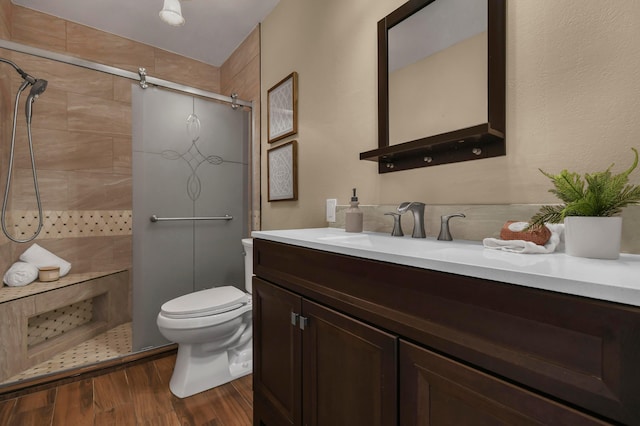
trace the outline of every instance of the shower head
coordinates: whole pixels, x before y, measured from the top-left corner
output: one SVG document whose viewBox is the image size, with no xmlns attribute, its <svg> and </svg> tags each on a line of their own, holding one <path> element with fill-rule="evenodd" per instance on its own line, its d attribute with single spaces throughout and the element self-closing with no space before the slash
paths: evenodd
<svg viewBox="0 0 640 426">
<path fill-rule="evenodd" d="M 26 101 L 25 108 L 26 117 L 27 123 L 31 124 L 32 110 L 32 105 L 35 100 L 45 91 L 48 83 L 47 80 L 41 79 L 36 79 L 32 85 L 31 89 Z"/>
<path fill-rule="evenodd" d="M 27 123 L 30 125 L 32 113 L 32 105 L 36 98 L 46 90 L 47 85 L 47 81 L 43 79 L 37 79 L 25 72 L 13 62 L 4 58 L 0 58 L 0 62 L 6 63 L 10 65 L 20 74 L 24 81 L 19 90 L 19 94 L 25 89 L 28 84 L 32 86 L 26 102 L 25 109 Z"/>
<path fill-rule="evenodd" d="M 47 80 L 42 79 L 38 79 L 36 80 L 35 80 L 30 91 L 29 96 L 29 97 L 33 97 L 37 99 L 39 95 L 43 93 L 46 89 L 48 84 Z"/>
</svg>

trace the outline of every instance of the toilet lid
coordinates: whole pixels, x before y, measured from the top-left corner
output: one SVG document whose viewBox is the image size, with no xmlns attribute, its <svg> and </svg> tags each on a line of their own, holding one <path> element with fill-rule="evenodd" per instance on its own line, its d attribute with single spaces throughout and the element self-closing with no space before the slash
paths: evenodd
<svg viewBox="0 0 640 426">
<path fill-rule="evenodd" d="M 163 304 L 161 307 L 162 314 L 168 317 L 175 318 L 190 318 L 208 316 L 226 312 L 240 307 L 248 302 L 248 295 L 244 292 L 232 286 L 224 286 L 194 292 L 171 300 Z"/>
</svg>

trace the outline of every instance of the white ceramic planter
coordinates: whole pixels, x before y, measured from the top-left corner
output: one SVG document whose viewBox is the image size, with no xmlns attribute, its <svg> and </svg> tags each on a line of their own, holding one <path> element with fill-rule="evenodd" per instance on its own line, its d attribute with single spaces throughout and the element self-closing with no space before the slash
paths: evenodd
<svg viewBox="0 0 640 426">
<path fill-rule="evenodd" d="M 568 255 L 580 257 L 604 259 L 615 259 L 619 258 L 622 227 L 622 217 L 585 217 L 571 216 L 564 219 L 565 229 L 565 251 Z"/>
</svg>

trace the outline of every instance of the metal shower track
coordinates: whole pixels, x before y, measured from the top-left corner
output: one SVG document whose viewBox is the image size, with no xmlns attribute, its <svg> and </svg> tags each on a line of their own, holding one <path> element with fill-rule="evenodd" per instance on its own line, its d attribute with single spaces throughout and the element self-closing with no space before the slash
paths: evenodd
<svg viewBox="0 0 640 426">
<path fill-rule="evenodd" d="M 203 90 L 161 79 L 144 75 L 144 77 L 138 73 L 133 72 L 110 66 L 66 55 L 48 51 L 43 49 L 32 47 L 9 41 L 0 39 L 0 48 L 18 52 L 85 68 L 137 81 L 143 81 L 149 84 L 195 95 L 228 103 L 232 105 L 240 105 L 252 108 L 252 102 L 239 99 Z"/>
</svg>

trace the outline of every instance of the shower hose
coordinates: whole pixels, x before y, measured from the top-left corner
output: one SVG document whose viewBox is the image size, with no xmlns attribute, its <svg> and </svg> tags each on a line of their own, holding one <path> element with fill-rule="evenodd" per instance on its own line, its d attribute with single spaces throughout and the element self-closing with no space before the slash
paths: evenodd
<svg viewBox="0 0 640 426">
<path fill-rule="evenodd" d="M 16 243 L 25 243 L 34 240 L 39 234 L 43 225 L 43 218 L 40 194 L 38 186 L 33 147 L 32 143 L 31 120 L 27 118 L 27 133 L 31 164 L 35 193 L 38 211 L 38 227 L 33 235 L 25 239 L 19 239 L 13 236 L 7 231 L 6 222 L 6 210 L 11 184 L 11 180 L 13 167 L 18 107 L 21 94 L 30 83 L 25 80 L 21 85 L 16 95 L 13 117 L 13 122 L 10 151 L 7 175 L 1 214 L 0 221 L 2 229 L 7 238 Z M 31 101 L 28 98 L 27 102 Z"/>
</svg>

